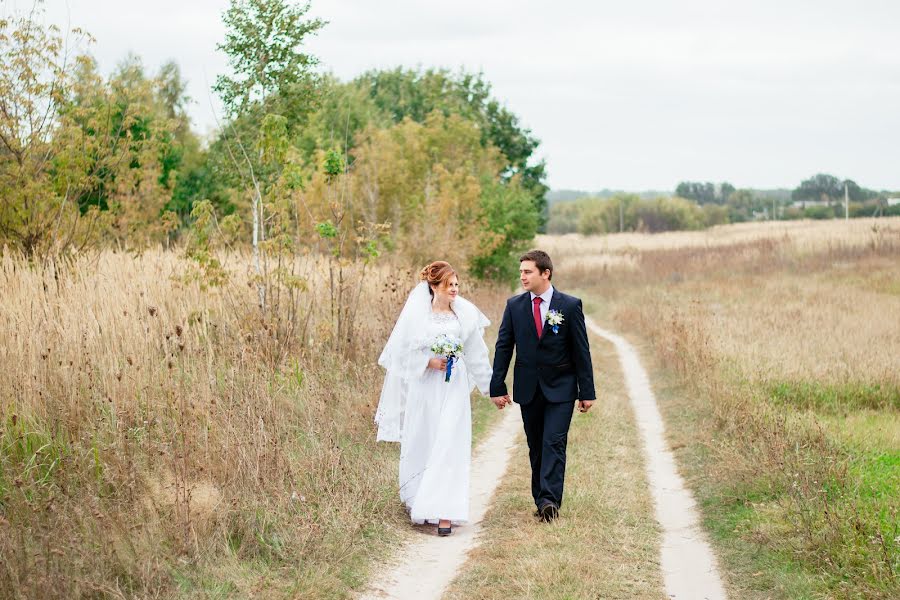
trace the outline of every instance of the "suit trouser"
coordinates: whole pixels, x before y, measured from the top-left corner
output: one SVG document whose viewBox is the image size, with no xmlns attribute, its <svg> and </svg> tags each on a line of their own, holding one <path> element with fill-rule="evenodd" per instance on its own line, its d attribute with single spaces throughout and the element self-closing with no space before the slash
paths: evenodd
<svg viewBox="0 0 900 600">
<path fill-rule="evenodd" d="M 532 474 L 532 494 L 537 508 L 549 501 L 561 507 L 563 493 L 566 458 L 567 437 L 575 402 L 552 403 L 548 401 L 538 385 L 536 392 L 531 402 L 520 406 L 529 452 Z"/>
</svg>

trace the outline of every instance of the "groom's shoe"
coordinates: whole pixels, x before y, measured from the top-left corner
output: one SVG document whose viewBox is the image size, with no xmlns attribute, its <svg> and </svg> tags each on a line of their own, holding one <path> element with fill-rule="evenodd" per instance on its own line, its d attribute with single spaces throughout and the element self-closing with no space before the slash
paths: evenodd
<svg viewBox="0 0 900 600">
<path fill-rule="evenodd" d="M 559 509 L 555 503 L 551 502 L 547 502 L 542 504 L 538 511 L 541 520 L 545 522 L 551 522 L 558 517 L 558 513 Z"/>
</svg>

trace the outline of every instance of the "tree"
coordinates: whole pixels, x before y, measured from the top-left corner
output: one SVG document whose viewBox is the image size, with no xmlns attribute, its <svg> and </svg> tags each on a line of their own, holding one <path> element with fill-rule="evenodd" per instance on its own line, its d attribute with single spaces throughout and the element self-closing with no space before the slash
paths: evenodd
<svg viewBox="0 0 900 600">
<path fill-rule="evenodd" d="M 0 199 L 0 238 L 30 256 L 44 257 L 83 247 L 97 239 L 104 226 L 107 232 L 140 230 L 145 237 L 163 233 L 172 225 L 167 219 L 160 219 L 165 191 L 161 189 L 159 142 L 171 124 L 164 118 L 155 119 L 152 106 L 153 91 L 146 83 L 136 84 L 137 74 L 127 68 L 118 81 L 107 84 L 97 75 L 95 62 L 85 55 L 71 56 L 57 27 L 44 28 L 28 16 L 14 21 L 0 20 Z M 76 36 L 85 40 L 87 34 L 75 29 Z"/>
<path fill-rule="evenodd" d="M 266 311 L 266 288 L 261 245 L 266 239 L 265 209 L 263 196 L 275 182 L 283 165 L 282 159 L 266 160 L 266 150 L 276 138 L 281 140 L 308 114 L 316 78 L 311 69 L 317 62 L 314 57 L 299 51 L 304 39 L 325 25 L 320 19 L 304 20 L 310 3 L 295 7 L 282 0 L 232 0 L 223 18 L 227 29 L 225 42 L 217 47 L 226 53 L 233 76 L 219 76 L 214 88 L 219 94 L 231 120 L 219 140 L 217 156 L 221 159 L 226 155 L 230 161 L 218 161 L 232 167 L 222 170 L 236 175 L 236 183 L 250 188 L 251 201 L 253 258 L 260 309 Z M 276 125 L 283 135 L 273 137 L 272 128 Z"/>
<path fill-rule="evenodd" d="M 700 204 L 725 204 L 730 194 L 734 192 L 735 188 L 732 184 L 725 182 L 717 185 L 711 182 L 694 182 L 687 181 L 680 182 L 676 188 L 676 196 L 695 201 Z"/>
<path fill-rule="evenodd" d="M 718 197 L 721 201 L 721 203 L 727 203 L 731 194 L 735 192 L 736 190 L 735 186 L 727 182 L 724 182 L 720 184 L 718 191 Z"/>
<path fill-rule="evenodd" d="M 554 202 L 549 208 L 549 216 L 546 229 L 549 234 L 562 234 L 573 233 L 577 231 L 579 218 L 580 215 L 577 202 L 567 200 Z"/>
<path fill-rule="evenodd" d="M 482 181 L 496 181 L 503 156 L 494 146 L 482 147 L 480 140 L 481 131 L 474 123 L 457 115 L 445 116 L 436 110 L 421 123 L 408 119 L 386 129 L 371 128 L 364 133 L 356 150 L 356 159 L 351 169 L 355 201 L 354 220 L 391 224 L 391 233 L 397 247 L 416 265 L 440 256 L 457 263 L 465 262 L 482 242 L 482 236 L 487 231 L 481 206 Z M 308 187 L 306 203 L 310 210 L 322 212 L 326 207 L 321 205 L 322 194 L 316 191 L 316 182 L 312 181 Z"/>
<path fill-rule="evenodd" d="M 864 188 L 863 188 L 853 181 L 848 179 L 843 182 L 847 187 L 848 194 L 850 201 L 858 202 L 862 202 L 876 198 L 879 196 L 878 192 Z"/>
<path fill-rule="evenodd" d="M 727 204 L 729 219 L 732 222 L 745 222 L 753 219 L 753 214 L 756 209 L 761 207 L 761 201 L 757 200 L 751 190 L 741 189 L 731 194 Z"/>
<path fill-rule="evenodd" d="M 307 164 L 315 166 L 317 150 L 339 148 L 351 165 L 354 159 L 353 150 L 356 145 L 359 134 L 369 128 L 386 128 L 394 123 L 391 116 L 377 105 L 368 92 L 360 86 L 349 83 L 342 83 L 332 76 L 326 76 L 321 79 L 317 96 L 317 107 L 310 115 L 306 125 L 297 132 L 295 144 L 302 152 Z"/>
<path fill-rule="evenodd" d="M 517 255 L 521 254 L 533 238 L 539 223 L 539 215 L 533 203 L 531 195 L 518 184 L 518 179 L 507 184 L 488 180 L 482 183 L 481 207 L 486 225 L 486 230 L 482 235 L 480 244 L 470 262 L 471 270 L 476 276 L 501 281 L 514 281 L 518 273 Z"/>
<path fill-rule="evenodd" d="M 232 0 L 223 17 L 227 30 L 225 42 L 216 47 L 227 54 L 229 64 L 233 72 L 233 76 L 219 75 L 214 88 L 220 96 L 230 116 L 234 117 L 248 110 L 252 103 L 262 102 L 276 92 L 286 98 L 301 88 L 306 88 L 313 74 L 311 70 L 317 63 L 317 58 L 298 50 L 308 35 L 314 34 L 327 23 L 319 19 L 303 20 L 311 5 L 293 6 L 284 0 Z"/>
<path fill-rule="evenodd" d="M 843 182 L 833 175 L 823 174 L 818 174 L 801 182 L 799 187 L 792 191 L 792 200 L 804 202 L 808 201 L 816 201 L 835 202 L 843 198 L 844 190 Z"/>
<path fill-rule="evenodd" d="M 481 74 L 460 73 L 455 75 L 445 69 L 413 70 L 398 68 L 390 71 L 372 71 L 357 78 L 351 84 L 366 91 L 378 109 L 389 116 L 393 122 L 400 122 L 406 118 L 421 123 L 436 110 L 447 116 L 457 114 L 477 124 L 481 133 L 480 139 L 482 147 L 493 146 L 498 148 L 506 160 L 501 166 L 500 175 L 507 181 L 519 177 L 521 187 L 532 194 L 535 206 L 541 216 L 541 228 L 546 221 L 547 204 L 545 196 L 548 189 L 544 182 L 546 175 L 544 160 L 533 162 L 533 155 L 540 142 L 530 131 L 521 125 L 517 116 L 491 96 L 491 87 Z"/>
<path fill-rule="evenodd" d="M 701 229 L 705 224 L 705 216 L 702 210 L 698 205 L 683 198 L 673 197 L 675 198 L 660 198 L 644 200 L 640 200 L 634 207 L 638 223 L 637 230 L 653 233 L 664 231 Z"/>
</svg>

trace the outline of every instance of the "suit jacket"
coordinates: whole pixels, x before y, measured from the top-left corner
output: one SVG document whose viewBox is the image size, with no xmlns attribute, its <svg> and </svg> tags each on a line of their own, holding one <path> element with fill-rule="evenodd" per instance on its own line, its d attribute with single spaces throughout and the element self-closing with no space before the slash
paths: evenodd
<svg viewBox="0 0 900 600">
<path fill-rule="evenodd" d="M 505 381 L 514 350 L 516 355 L 513 378 L 513 400 L 520 404 L 527 404 L 532 400 L 539 386 L 547 400 L 556 403 L 596 399 L 589 345 L 581 300 L 554 289 L 548 310 L 557 310 L 565 317 L 556 334 L 545 321 L 542 336 L 538 339 L 533 314 L 533 306 L 529 292 L 510 298 L 507 302 L 497 337 L 490 390 L 491 396 L 502 396 L 508 393 Z"/>
</svg>

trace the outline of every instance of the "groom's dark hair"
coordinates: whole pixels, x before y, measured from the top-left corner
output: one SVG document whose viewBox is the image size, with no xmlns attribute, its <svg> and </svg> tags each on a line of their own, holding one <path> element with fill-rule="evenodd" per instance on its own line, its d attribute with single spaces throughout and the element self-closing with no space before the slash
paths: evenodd
<svg viewBox="0 0 900 600">
<path fill-rule="evenodd" d="M 539 250 L 531 250 L 520 257 L 520 262 L 525 261 L 533 261 L 538 269 L 539 273 L 542 273 L 549 269 L 550 273 L 549 279 L 552 279 L 553 265 L 550 257 L 546 252 Z"/>
</svg>

